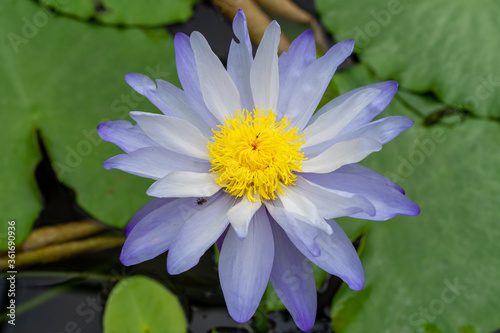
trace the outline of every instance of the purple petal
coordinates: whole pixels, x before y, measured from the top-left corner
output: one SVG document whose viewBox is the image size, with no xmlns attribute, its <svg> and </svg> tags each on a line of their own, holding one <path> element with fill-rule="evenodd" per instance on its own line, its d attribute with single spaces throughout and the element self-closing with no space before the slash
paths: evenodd
<svg viewBox="0 0 500 333">
<path fill-rule="evenodd" d="M 176 199 L 170 198 L 154 198 L 139 209 L 132 218 L 127 225 L 124 231 L 126 237 L 131 231 L 135 226 L 135 225 L 141 221 L 144 217 L 160 207 Z"/>
<path fill-rule="evenodd" d="M 114 168 L 136 175 L 157 180 L 165 176 L 172 171 L 179 170 L 203 173 L 208 172 L 211 167 L 209 161 L 194 158 L 184 155 L 159 147 L 145 147 L 126 154 L 120 154 L 109 159 L 103 163 L 103 167 L 108 170 Z"/>
<path fill-rule="evenodd" d="M 155 85 L 154 81 L 147 76 L 143 74 L 135 73 L 126 73 L 125 78 L 126 82 L 137 92 L 142 95 L 145 95 L 146 90 L 156 89 L 156 85 Z"/>
<path fill-rule="evenodd" d="M 132 125 L 129 121 L 123 120 L 117 120 L 113 121 L 109 121 L 98 124 L 97 131 L 100 137 L 104 140 L 115 144 L 127 153 L 146 147 L 159 147 L 159 144 L 147 136 L 138 125 Z"/>
<path fill-rule="evenodd" d="M 326 174 L 300 174 L 305 178 L 313 183 L 320 184 L 325 187 L 361 195 L 368 199 L 375 207 L 376 213 L 373 217 L 365 213 L 357 213 L 349 216 L 372 220 L 386 220 L 398 215 L 409 215 L 411 216 L 418 215 L 420 211 L 419 207 L 398 190 L 391 186 L 386 185 L 384 182 L 356 174 L 351 174 L 340 172 L 334 172 Z"/>
<path fill-rule="evenodd" d="M 217 247 L 218 250 L 221 251 L 224 240 L 230 227 L 228 226 L 218 239 L 216 243 Z"/>
<path fill-rule="evenodd" d="M 275 250 L 274 261 L 270 279 L 274 289 L 278 296 L 290 313 L 295 322 L 300 329 L 304 331 L 308 331 L 312 329 L 315 321 L 317 305 L 317 298 L 314 274 L 310 261 L 299 252 L 279 226 L 271 221 L 272 230 L 274 238 Z"/>
<path fill-rule="evenodd" d="M 153 210 L 151 210 L 156 205 L 160 205 L 159 201 L 152 203 L 141 215 L 149 209 L 150 211 L 136 223 L 132 230 L 130 231 L 123 247 L 120 259 L 123 264 L 127 266 L 136 264 L 151 259 L 168 250 L 172 242 L 184 224 L 186 219 L 200 209 L 193 198 L 184 198 L 174 200 L 164 201 L 162 205 Z"/>
<path fill-rule="evenodd" d="M 252 45 L 247 27 L 247 22 L 246 17 L 242 9 L 238 9 L 237 13 L 233 20 L 232 26 L 234 34 L 238 38 L 239 42 L 244 44 L 247 49 L 248 54 L 252 57 Z"/>
<path fill-rule="evenodd" d="M 281 119 L 287 112 L 287 107 L 293 90 L 298 80 L 307 68 L 316 58 L 316 50 L 313 31 L 305 31 L 292 42 L 289 48 L 289 52 L 281 55 L 278 62 L 279 68 L 279 93 L 277 111 L 278 119 Z"/>
<path fill-rule="evenodd" d="M 303 151 L 306 156 L 311 157 L 316 156 L 329 147 L 339 142 L 351 140 L 358 138 L 372 139 L 376 140 L 382 144 L 389 142 L 402 132 L 412 126 L 414 122 L 412 119 L 401 116 L 391 116 L 372 122 L 366 124 L 351 132 L 346 132 L 343 134 L 324 141 L 319 144 L 309 147 L 304 147 Z"/>
<path fill-rule="evenodd" d="M 358 137 L 375 139 L 381 143 L 384 144 L 390 141 L 402 132 L 410 127 L 414 124 L 414 121 L 410 118 L 402 116 L 390 116 L 367 124 L 360 127 L 358 129 L 344 135 L 339 135 L 339 140 L 346 140 L 353 139 Z"/>
<path fill-rule="evenodd" d="M 321 249 L 321 256 L 313 257 L 297 238 L 287 234 L 290 239 L 300 252 L 311 261 L 322 269 L 331 274 L 340 277 L 352 290 L 359 290 L 363 288 L 364 284 L 364 272 L 360 260 L 356 251 L 349 239 L 339 225 L 333 220 L 329 220 L 328 222 L 334 232 L 330 236 L 325 233 L 320 231 L 316 240 Z"/>
<path fill-rule="evenodd" d="M 354 40 L 345 40 L 335 45 L 322 57 L 314 61 L 304 72 L 298 80 L 291 94 L 286 113 L 291 121 L 291 126 L 296 127 L 300 130 L 304 128 L 309 121 L 328 85 L 337 67 L 351 54 L 354 44 Z"/>
<path fill-rule="evenodd" d="M 405 194 L 404 190 L 398 185 L 389 179 L 383 176 L 376 172 L 371 169 L 359 164 L 348 164 L 350 165 L 345 165 L 338 169 L 335 173 L 341 173 L 358 175 L 360 176 L 369 178 L 375 181 L 380 182 L 397 190 L 403 194 Z"/>
<path fill-rule="evenodd" d="M 163 113 L 168 116 L 177 117 L 174 111 L 160 98 L 156 94 L 152 94 L 157 88 L 155 82 L 145 75 L 136 73 L 129 73 L 125 75 L 126 82 L 137 92 L 146 97 Z"/>
<path fill-rule="evenodd" d="M 192 50 L 189 37 L 182 33 L 177 33 L 174 38 L 175 56 L 178 76 L 184 91 L 188 94 L 196 99 L 199 103 L 204 105 L 203 97 L 201 92 L 199 80 L 196 68 L 196 64 L 193 50 Z"/>
<path fill-rule="evenodd" d="M 239 9 L 233 21 L 233 30 L 239 42 L 232 40 L 230 47 L 227 63 L 227 70 L 237 87 L 240 94 L 240 99 L 242 107 L 247 110 L 253 110 L 255 107 L 253 100 L 252 92 L 250 84 L 250 70 L 253 62 L 252 47 L 247 28 L 246 18 L 242 10 Z"/>
<path fill-rule="evenodd" d="M 224 241 L 219 260 L 219 274 L 221 285 L 228 310 L 232 318 L 238 322 L 245 322 L 249 320 L 255 312 L 267 286 L 273 265 L 274 251 L 274 242 L 269 220 L 265 210 L 262 206 L 254 216 L 250 224 L 247 238 L 240 240 L 233 228 L 230 228 Z"/>
<path fill-rule="evenodd" d="M 208 199 L 202 206 L 203 208 L 191 216 L 185 223 L 173 242 L 168 253 L 167 264 L 167 269 L 170 274 L 179 274 L 193 267 L 198 263 L 201 256 L 205 253 L 208 248 L 214 244 L 228 226 L 229 222 L 226 216 L 227 212 L 235 201 L 227 194 L 215 195 L 214 198 Z"/>
</svg>

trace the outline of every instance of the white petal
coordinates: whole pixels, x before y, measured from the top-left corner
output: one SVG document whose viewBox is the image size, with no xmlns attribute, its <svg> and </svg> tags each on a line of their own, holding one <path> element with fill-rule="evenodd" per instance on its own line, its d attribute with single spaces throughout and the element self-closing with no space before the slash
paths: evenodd
<svg viewBox="0 0 500 333">
<path fill-rule="evenodd" d="M 271 109 L 276 113 L 279 89 L 278 64 L 278 58 L 277 51 L 280 38 L 280 27 L 274 20 L 267 28 L 259 46 L 250 72 L 250 79 L 254 102 L 257 107 L 267 109 Z"/>
<path fill-rule="evenodd" d="M 186 93 L 170 83 L 162 80 L 156 80 L 158 87 L 157 89 L 150 92 L 150 94 L 155 95 L 160 99 L 164 101 L 173 112 L 181 118 L 187 121 L 198 128 L 205 135 L 209 137 L 213 135 L 211 128 L 207 123 L 211 124 L 215 124 L 215 118 L 212 122 L 208 117 L 207 122 L 202 118 L 207 118 L 206 115 L 202 114 L 203 108 L 199 106 L 197 102 Z"/>
<path fill-rule="evenodd" d="M 258 200 L 255 202 L 250 201 L 246 196 L 243 196 L 240 201 L 240 202 L 235 205 L 228 211 L 227 216 L 232 226 L 236 232 L 238 236 L 242 239 L 246 237 L 248 233 L 248 227 L 251 220 L 256 211 L 260 208 L 262 204 L 260 200 Z"/>
<path fill-rule="evenodd" d="M 185 120 L 177 118 L 156 114 L 141 112 L 131 112 L 130 115 L 139 125 L 146 134 L 160 145 L 168 149 L 179 153 L 198 158 L 208 160 L 207 144 L 209 140 L 201 133 L 199 129 Z"/>
<path fill-rule="evenodd" d="M 310 225 L 295 217 L 294 214 L 289 212 L 283 208 L 279 198 L 278 200 L 268 201 L 265 202 L 266 207 L 272 217 L 281 227 L 286 233 L 292 237 L 294 237 L 314 256 L 319 256 L 321 252 L 319 245 L 314 241 L 318 234 L 318 229 L 315 227 Z"/>
<path fill-rule="evenodd" d="M 292 186 L 284 189 L 286 195 L 280 195 L 280 199 L 282 203 L 284 208 L 289 212 L 296 215 L 294 216 L 300 219 L 309 224 L 326 232 L 326 233 L 331 234 L 331 229 L 324 219 L 321 215 L 317 207 L 307 198 L 303 196 Z"/>
<path fill-rule="evenodd" d="M 378 151 L 382 148 L 382 144 L 376 140 L 370 139 L 359 138 L 353 140 L 340 142 L 327 149 L 317 156 L 307 160 L 302 163 L 302 168 L 303 172 L 321 173 L 325 173 L 333 171 L 344 165 L 358 162 L 373 152 Z"/>
<path fill-rule="evenodd" d="M 322 217 L 326 219 L 330 219 L 349 215 L 364 212 L 372 216 L 375 215 L 375 208 L 368 199 L 362 196 L 347 192 L 330 189 L 309 181 L 300 176 L 299 175 L 295 183 L 294 190 L 303 197 L 307 197 L 317 208 Z"/>
<path fill-rule="evenodd" d="M 306 133 L 305 142 L 302 146 L 302 148 L 306 148 L 318 144 L 335 137 L 343 128 L 353 120 L 356 116 L 382 92 L 380 89 L 368 88 L 357 93 L 350 97 L 341 104 L 326 112 L 316 119 L 317 120 L 305 128 L 304 131 Z"/>
<path fill-rule="evenodd" d="M 201 173 L 178 171 L 173 171 L 161 179 L 156 182 L 148 189 L 146 193 L 151 196 L 166 198 L 171 197 L 202 197 L 211 196 L 221 189 L 221 187 L 215 183 L 216 175 L 209 173 Z"/>
<path fill-rule="evenodd" d="M 184 91 L 202 104 L 204 103 L 200 87 L 194 54 L 190 44 L 190 38 L 186 35 L 182 33 L 176 33 L 174 37 L 175 57 L 178 76 Z"/>
<path fill-rule="evenodd" d="M 210 168 L 210 163 L 206 160 L 202 160 L 191 157 L 170 151 L 161 147 L 145 147 L 126 154 L 120 154 L 109 159 L 103 163 L 103 167 L 108 170 L 112 168 L 118 169 L 129 173 L 143 177 L 151 178 L 156 180 L 162 178 L 172 171 L 177 170 L 196 172 L 207 172 Z"/>
<path fill-rule="evenodd" d="M 228 118 L 241 108 L 239 93 L 236 86 L 232 80 L 217 56 L 213 52 L 205 39 L 200 33 L 195 31 L 190 35 L 191 45 L 194 52 L 201 89 L 205 103 L 208 108 L 213 114 L 219 122 L 224 123 L 226 117 Z"/>
<path fill-rule="evenodd" d="M 389 117 L 383 118 L 364 125 L 353 131 L 345 134 L 340 134 L 342 141 L 348 140 L 360 137 L 374 139 L 384 144 L 390 141 L 402 132 L 412 126 L 414 123 L 413 119 L 402 116 L 391 116 Z"/>
<path fill-rule="evenodd" d="M 240 94 L 241 101 L 241 105 L 244 109 L 252 111 L 255 106 L 253 101 L 252 92 L 250 84 L 250 70 L 253 62 L 252 49 L 246 24 L 246 20 L 243 11 L 239 10 L 233 21 L 233 30 L 239 42 L 232 40 L 227 61 L 227 70 L 237 87 Z"/>
</svg>

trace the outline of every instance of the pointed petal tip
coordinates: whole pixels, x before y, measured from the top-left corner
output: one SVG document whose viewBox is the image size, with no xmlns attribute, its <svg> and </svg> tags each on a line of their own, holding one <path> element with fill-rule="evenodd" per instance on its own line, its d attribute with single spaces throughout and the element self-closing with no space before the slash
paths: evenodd
<svg viewBox="0 0 500 333">
<path fill-rule="evenodd" d="M 135 263 L 130 262 L 130 258 L 126 255 L 126 250 L 125 245 L 122 249 L 120 256 L 120 262 L 125 266 L 130 266 L 134 264 Z"/>
<path fill-rule="evenodd" d="M 305 332 L 308 332 L 312 330 L 314 326 L 315 321 L 315 317 L 311 317 L 313 318 L 298 318 L 294 320 L 298 328 Z"/>
<path fill-rule="evenodd" d="M 246 17 L 244 12 L 243 9 L 239 8 L 241 9 L 238 9 L 236 14 L 233 20 L 234 21 L 235 21 L 237 17 L 241 17 L 244 20 L 246 20 Z"/>
<path fill-rule="evenodd" d="M 416 216 L 420 214 L 421 213 L 421 209 L 420 208 L 417 204 L 413 203 L 414 205 L 410 210 L 410 212 L 406 215 L 411 216 Z"/>
<path fill-rule="evenodd" d="M 349 288 L 356 291 L 359 291 L 363 289 L 365 285 L 364 276 L 362 281 L 352 281 L 352 282 L 348 284 Z"/>
<path fill-rule="evenodd" d="M 114 165 L 113 161 L 116 156 L 114 156 L 110 158 L 102 163 L 103 168 L 107 170 L 108 170 L 112 169 Z"/>
<path fill-rule="evenodd" d="M 108 122 L 102 122 L 97 125 L 96 130 L 99 136 L 104 140 L 105 140 L 105 133 L 104 133 L 106 126 L 107 128 L 106 123 Z"/>
<path fill-rule="evenodd" d="M 193 260 L 190 265 L 186 265 L 182 262 L 180 260 L 174 261 L 171 256 L 170 253 L 171 248 L 169 250 L 166 263 L 167 269 L 168 274 L 173 275 L 177 275 L 185 272 L 197 265 L 199 263 L 199 259 L 197 260 Z"/>
<path fill-rule="evenodd" d="M 228 309 L 230 315 L 236 322 L 241 323 L 245 323 L 251 319 L 254 313 L 250 314 L 242 312 L 235 312 L 234 310 Z M 236 311 L 238 311 L 237 309 Z"/>
<path fill-rule="evenodd" d="M 380 82 L 373 84 L 378 88 L 382 89 L 382 90 L 390 92 L 391 98 L 392 100 L 392 96 L 397 92 L 399 85 L 399 84 L 397 81 L 393 80 L 389 80 L 387 81 Z"/>
<path fill-rule="evenodd" d="M 235 231 L 237 236 L 240 240 L 244 240 L 248 235 L 248 224 L 246 225 L 237 225 L 231 224 L 231 226 L 234 230 Z"/>
<path fill-rule="evenodd" d="M 152 90 L 156 89 L 156 86 L 153 80 L 147 76 L 143 74 L 137 73 L 127 73 L 125 76 L 125 81 L 137 92 L 142 95 L 144 95 L 146 90 Z"/>
<path fill-rule="evenodd" d="M 405 128 L 409 128 L 413 126 L 415 122 L 413 119 L 406 117 L 407 118 L 406 122 L 407 120 L 407 127 Z"/>
<path fill-rule="evenodd" d="M 399 85 L 400 84 L 396 81 L 394 80 L 391 80 L 387 81 L 387 82 L 393 85 L 396 90 L 397 90 L 397 89 Z"/>
<path fill-rule="evenodd" d="M 177 32 L 176 34 L 175 32 L 174 39 L 174 44 L 177 41 L 189 39 L 189 38 L 190 37 L 185 34 L 181 32 Z"/>
<path fill-rule="evenodd" d="M 334 45 L 334 46 L 338 45 L 350 50 L 349 54 L 350 52 L 351 54 L 354 48 L 355 42 L 355 40 L 353 39 L 347 39 L 342 41 L 341 41 Z"/>
<path fill-rule="evenodd" d="M 311 30 L 305 30 L 301 35 L 305 36 L 303 37 L 309 37 L 307 38 L 314 37 L 314 32 Z"/>
<path fill-rule="evenodd" d="M 350 289 L 357 291 L 359 291 L 363 289 L 365 285 L 365 278 L 364 271 L 360 263 L 360 270 L 358 274 L 354 274 L 349 280 L 344 280 L 344 282 L 348 285 Z"/>
</svg>

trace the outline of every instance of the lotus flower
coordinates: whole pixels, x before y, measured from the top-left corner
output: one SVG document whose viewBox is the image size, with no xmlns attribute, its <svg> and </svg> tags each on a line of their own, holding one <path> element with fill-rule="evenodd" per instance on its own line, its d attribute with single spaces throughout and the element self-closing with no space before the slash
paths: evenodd
<svg viewBox="0 0 500 333">
<path fill-rule="evenodd" d="M 294 40 L 287 52 L 278 57 L 277 50 L 281 29 L 275 21 L 268 25 L 254 59 L 244 14 L 240 10 L 233 20 L 233 31 L 238 40 L 231 43 L 226 69 L 199 32 L 193 32 L 190 37 L 180 33 L 175 36 L 177 71 L 183 89 L 161 80 L 154 81 L 141 74 L 129 73 L 125 78 L 131 87 L 149 99 L 163 114 L 129 112 L 136 125 L 124 120 L 109 121 L 98 125 L 98 132 L 103 139 L 118 145 L 125 153 L 103 162 L 106 169 L 114 168 L 156 181 L 146 192 L 154 198 L 136 213 L 125 230 L 127 237 L 121 256 L 123 265 L 133 265 L 153 258 L 168 250 L 167 269 L 170 274 L 179 274 L 195 266 L 203 254 L 216 242 L 220 250 L 219 267 L 220 282 L 229 313 L 237 322 L 246 322 L 254 315 L 269 281 L 301 330 L 308 331 L 314 326 L 317 304 L 315 283 L 311 262 L 327 272 L 341 278 L 351 289 L 360 290 L 364 285 L 364 272 L 355 248 L 334 219 L 343 216 L 373 220 L 386 220 L 397 215 L 418 215 L 419 207 L 408 198 L 400 187 L 385 177 L 357 163 L 412 125 L 413 121 L 407 117 L 393 116 L 370 122 L 389 104 L 397 89 L 397 82 L 389 81 L 361 87 L 335 98 L 315 112 L 322 96 L 336 69 L 352 52 L 354 40 L 347 40 L 336 44 L 321 58 L 317 59 L 313 33 L 306 31 Z"/>
</svg>

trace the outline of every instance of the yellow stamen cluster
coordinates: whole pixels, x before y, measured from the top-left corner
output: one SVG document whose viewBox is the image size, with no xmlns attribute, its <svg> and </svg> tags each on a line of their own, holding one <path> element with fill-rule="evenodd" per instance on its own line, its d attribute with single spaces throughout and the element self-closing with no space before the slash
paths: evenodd
<svg viewBox="0 0 500 333">
<path fill-rule="evenodd" d="M 276 114 L 269 110 L 256 108 L 253 112 L 239 111 L 222 125 L 218 126 L 220 130 L 214 131 L 215 135 L 207 146 L 212 166 L 211 172 L 218 175 L 216 179 L 217 184 L 225 188 L 226 192 L 236 197 L 240 197 L 246 194 L 249 200 L 256 202 L 255 195 L 262 200 L 275 200 L 278 194 L 283 194 L 282 188 L 293 185 L 296 179 L 294 172 L 302 171 L 301 164 L 305 159 L 300 151 L 300 146 L 306 141 L 300 140 L 303 136 L 298 136 L 296 127 L 288 129 L 290 122 L 286 117 L 276 123 Z"/>
</svg>

